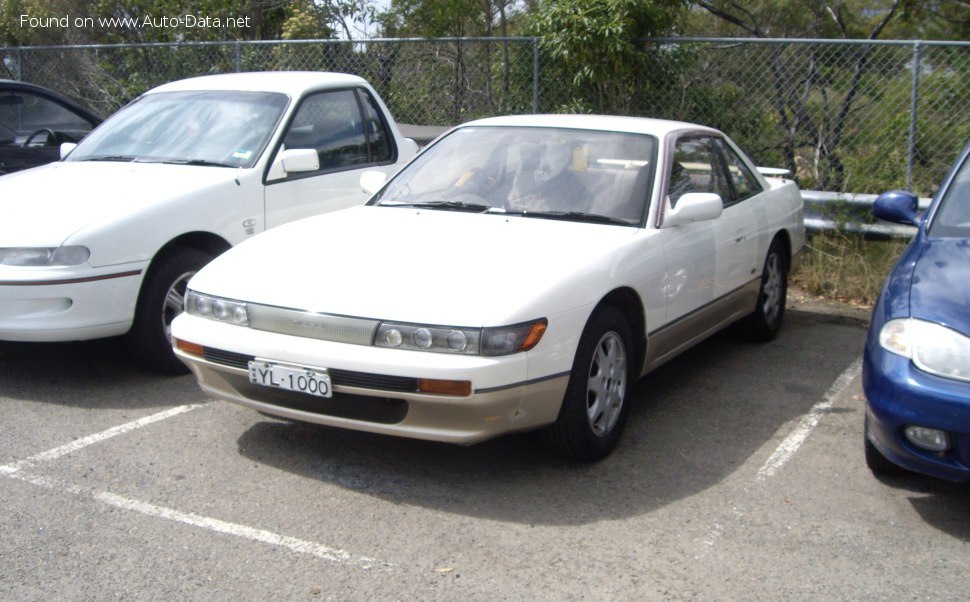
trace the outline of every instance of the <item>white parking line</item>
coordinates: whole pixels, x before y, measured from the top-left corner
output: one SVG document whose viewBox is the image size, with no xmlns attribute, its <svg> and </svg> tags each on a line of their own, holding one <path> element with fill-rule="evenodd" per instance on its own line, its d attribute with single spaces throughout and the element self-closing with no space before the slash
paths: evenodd
<svg viewBox="0 0 970 602">
<path fill-rule="evenodd" d="M 772 476 L 793 457 L 800 447 L 810 435 L 821 419 L 832 407 L 836 398 L 840 396 L 845 389 L 860 372 L 862 360 L 861 357 L 851 364 L 835 381 L 830 387 L 821 401 L 811 408 L 807 414 L 803 416 L 794 430 L 782 442 L 759 470 L 757 475 L 758 481 L 763 481 Z"/>
<path fill-rule="evenodd" d="M 0 466 L 0 474 L 10 475 L 30 466 L 43 462 L 54 460 L 63 456 L 108 439 L 143 427 L 168 418 L 202 407 L 202 404 L 194 404 L 180 406 L 121 425 L 106 430 L 74 441 L 70 443 L 4 466 Z"/>
<path fill-rule="evenodd" d="M 193 404 L 180 406 L 121 425 L 106 430 L 10 464 L 0 466 L 0 475 L 49 489 L 89 498 L 114 507 L 211 531 L 287 549 L 294 552 L 341 564 L 351 565 L 366 569 L 378 567 L 388 569 L 392 565 L 364 556 L 353 556 L 349 552 L 317 543 L 196 514 L 183 512 L 170 508 L 136 500 L 109 492 L 86 490 L 73 485 L 30 473 L 27 469 L 40 463 L 52 461 L 71 453 L 114 437 L 199 408 L 205 404 Z"/>
</svg>

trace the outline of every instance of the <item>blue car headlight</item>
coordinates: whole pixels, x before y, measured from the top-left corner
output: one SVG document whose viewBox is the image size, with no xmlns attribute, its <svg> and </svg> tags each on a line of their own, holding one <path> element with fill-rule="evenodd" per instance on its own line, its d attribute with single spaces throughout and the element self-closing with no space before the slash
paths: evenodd
<svg viewBox="0 0 970 602">
<path fill-rule="evenodd" d="M 879 339 L 881 347 L 887 351 L 909 359 L 921 370 L 941 377 L 970 382 L 970 338 L 956 331 L 938 324 L 916 319 L 908 318 L 888 321 L 881 329 Z"/>
</svg>

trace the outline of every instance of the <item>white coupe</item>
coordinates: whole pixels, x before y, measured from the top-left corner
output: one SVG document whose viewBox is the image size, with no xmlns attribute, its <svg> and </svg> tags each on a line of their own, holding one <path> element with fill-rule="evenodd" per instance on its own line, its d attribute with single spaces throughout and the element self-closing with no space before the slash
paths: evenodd
<svg viewBox="0 0 970 602">
<path fill-rule="evenodd" d="M 69 341 L 127 334 L 133 348 L 151 367 L 170 372 L 186 371 L 175 357 L 168 336 L 171 321 L 182 308 L 187 278 L 216 255 L 259 232 L 295 219 L 363 203 L 368 199 L 360 187 L 360 175 L 369 169 L 391 174 L 417 153 L 415 142 L 402 137 L 375 91 L 361 78 L 344 74 L 279 72 L 208 76 L 175 82 L 151 90 L 112 116 L 77 145 L 65 145 L 66 160 L 0 178 L 0 341 Z"/>
<path fill-rule="evenodd" d="M 465 444 L 516 431 L 539 429 L 554 450 L 582 461 L 602 458 L 615 447 L 627 415 L 629 391 L 634 380 L 725 326 L 741 320 L 753 339 L 767 340 L 775 337 L 783 320 L 789 265 L 804 243 L 802 196 L 793 181 L 765 177 L 727 136 L 714 129 L 686 123 L 622 117 L 549 115 L 493 118 L 465 124 L 446 133 L 382 187 L 367 205 L 301 220 L 255 237 L 219 257 L 190 280 L 185 312 L 172 323 L 173 345 L 209 394 L 271 415 L 343 428 Z M 363 177 L 373 189 L 384 183 L 380 173 Z"/>
</svg>

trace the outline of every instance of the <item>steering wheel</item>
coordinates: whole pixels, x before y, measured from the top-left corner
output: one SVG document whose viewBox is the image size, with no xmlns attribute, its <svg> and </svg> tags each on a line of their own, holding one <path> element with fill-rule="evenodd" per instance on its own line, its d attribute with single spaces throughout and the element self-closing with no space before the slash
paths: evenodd
<svg viewBox="0 0 970 602">
<path fill-rule="evenodd" d="M 43 133 L 46 133 L 48 137 L 48 143 L 52 141 L 56 141 L 57 137 L 56 133 L 52 129 L 48 128 L 42 128 L 32 132 L 25 140 L 22 145 L 24 147 L 30 146 L 33 139 Z"/>
</svg>

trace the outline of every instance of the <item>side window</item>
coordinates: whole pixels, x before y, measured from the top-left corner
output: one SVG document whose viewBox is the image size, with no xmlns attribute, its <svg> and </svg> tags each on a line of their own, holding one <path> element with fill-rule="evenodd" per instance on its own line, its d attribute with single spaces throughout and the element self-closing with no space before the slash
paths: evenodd
<svg viewBox="0 0 970 602">
<path fill-rule="evenodd" d="M 287 149 L 313 149 L 318 153 L 321 172 L 349 168 L 369 163 L 370 159 L 364 126 L 354 90 L 318 93 L 305 99 L 298 110 L 284 139 L 284 144 Z"/>
<path fill-rule="evenodd" d="M 392 137 L 385 123 L 381 117 L 382 113 L 373 97 L 363 89 L 359 93 L 363 101 L 363 105 L 365 126 L 371 153 L 371 162 L 383 162 L 393 160 L 393 146 Z"/>
<path fill-rule="evenodd" d="M 92 124 L 83 117 L 58 103 L 41 96 L 27 92 L 16 91 L 0 95 L 0 139 L 11 141 L 16 137 L 18 143 L 22 143 L 28 135 L 45 128 L 55 131 L 63 141 L 77 141 L 92 129 Z M 43 135 L 39 140 L 54 144 L 56 140 L 47 140 L 49 135 Z"/>
<path fill-rule="evenodd" d="M 722 141 L 718 141 L 719 147 L 724 155 L 733 187 L 736 197 L 735 202 L 739 202 L 756 195 L 764 190 L 761 185 L 741 158 L 730 146 Z"/>
<path fill-rule="evenodd" d="M 714 193 L 720 195 L 725 204 L 729 203 L 732 197 L 720 159 L 715 151 L 710 138 L 704 137 L 681 138 L 676 143 L 667 192 L 670 200 L 671 207 L 675 207 L 681 196 L 688 193 Z"/>
</svg>

